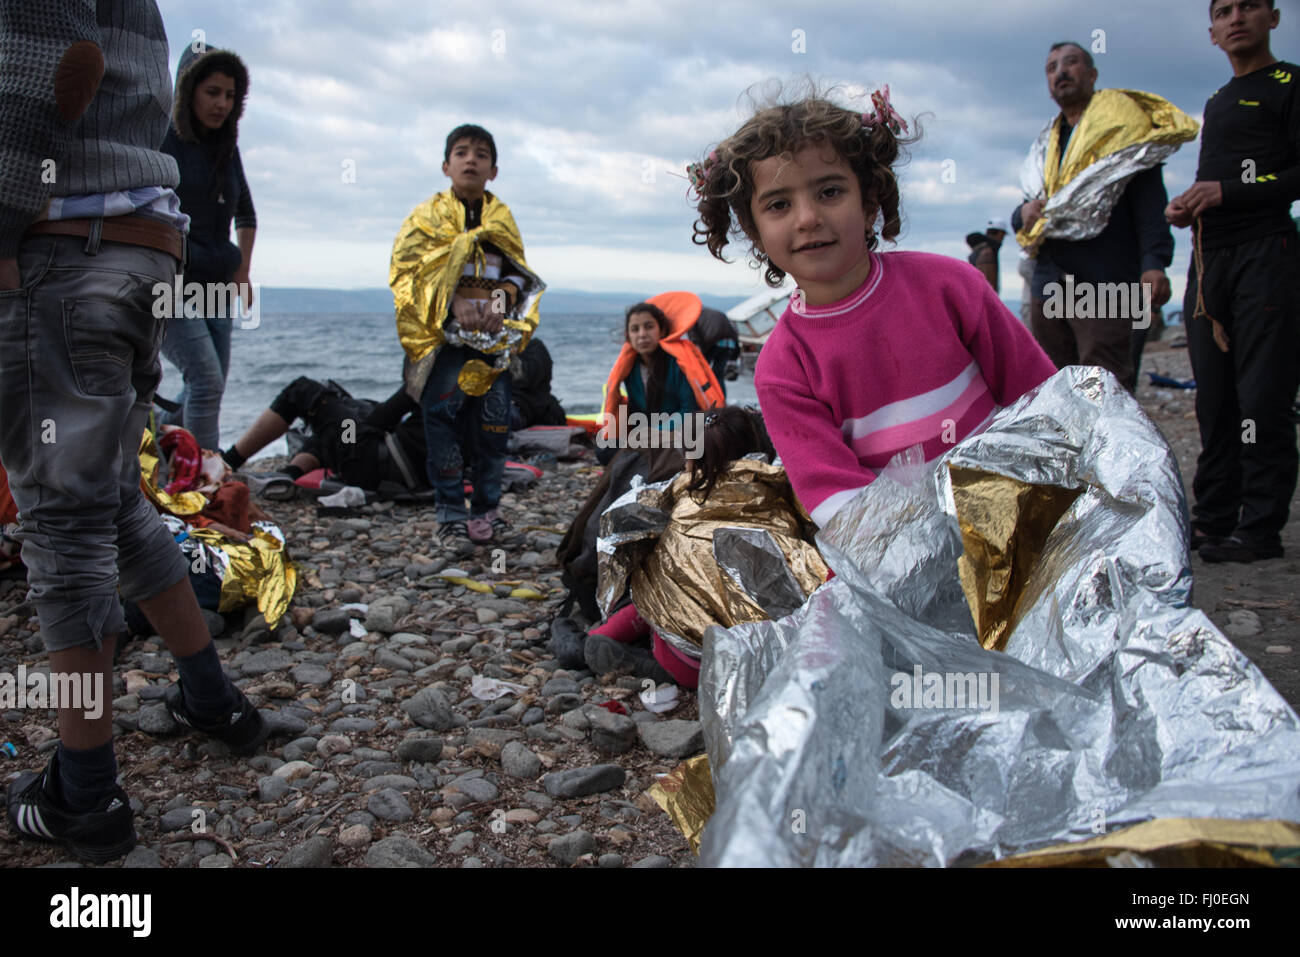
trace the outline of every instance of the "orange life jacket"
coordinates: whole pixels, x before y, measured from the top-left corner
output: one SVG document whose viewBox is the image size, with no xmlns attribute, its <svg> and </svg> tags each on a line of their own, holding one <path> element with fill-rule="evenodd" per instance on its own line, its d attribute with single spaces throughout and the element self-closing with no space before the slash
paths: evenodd
<svg viewBox="0 0 1300 957">
<path fill-rule="evenodd" d="M 659 345 L 677 364 L 688 381 L 700 410 L 719 408 L 725 404 L 723 392 L 709 364 L 698 347 L 684 336 L 698 319 L 703 305 L 697 295 L 687 292 L 669 292 L 650 298 L 648 302 L 659 307 L 669 317 L 670 333 L 659 341 Z M 626 401 L 620 391 L 622 383 L 634 370 L 637 354 L 626 341 L 607 378 L 602 413 L 617 415 L 618 406 Z"/>
</svg>

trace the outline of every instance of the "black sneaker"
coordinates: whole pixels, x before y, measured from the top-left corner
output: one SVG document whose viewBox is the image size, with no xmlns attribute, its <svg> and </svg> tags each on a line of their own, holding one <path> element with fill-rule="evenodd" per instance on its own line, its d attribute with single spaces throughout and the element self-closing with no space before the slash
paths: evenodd
<svg viewBox="0 0 1300 957">
<path fill-rule="evenodd" d="M 1246 563 L 1283 557 L 1283 548 L 1280 543 L 1268 544 L 1247 542 L 1235 536 L 1230 536 L 1215 544 L 1206 544 L 1199 551 L 1200 558 L 1208 563 Z"/>
<path fill-rule="evenodd" d="M 607 636 L 598 634 L 588 634 L 583 647 L 584 660 L 594 675 L 604 675 L 612 673 L 630 674 L 637 678 L 651 678 L 657 685 L 665 683 L 676 683 L 674 678 L 658 663 L 650 649 L 640 645 L 617 642 Z"/>
<path fill-rule="evenodd" d="M 1219 545 L 1228 536 L 1204 532 L 1193 528 L 1189 544 L 1190 551 L 1196 552 L 1206 545 Z"/>
<path fill-rule="evenodd" d="M 227 744 L 234 753 L 243 755 L 250 754 L 257 750 L 269 736 L 269 730 L 260 713 L 237 687 L 233 689 L 238 698 L 233 708 L 220 718 L 213 720 L 204 720 L 193 715 L 184 701 L 183 688 L 178 681 L 166 689 L 164 699 L 168 712 L 177 723 L 213 737 Z"/>
<path fill-rule="evenodd" d="M 25 772 L 9 786 L 7 793 L 7 817 L 11 829 L 22 837 L 66 845 L 79 859 L 98 864 L 126 855 L 136 844 L 132 813 L 126 793 L 118 785 L 90 811 L 78 813 L 63 808 L 58 781 L 58 754 L 56 750 L 43 772 Z"/>
<path fill-rule="evenodd" d="M 516 544 L 522 540 L 522 536 L 514 531 L 514 527 L 500 515 L 499 510 L 494 508 L 488 511 L 484 517 L 490 521 L 493 534 L 493 540 L 500 544 Z"/>
<path fill-rule="evenodd" d="M 587 667 L 584 655 L 584 645 L 587 635 L 570 617 L 559 617 L 551 621 L 549 649 L 561 667 L 567 670 L 581 670 Z"/>
</svg>

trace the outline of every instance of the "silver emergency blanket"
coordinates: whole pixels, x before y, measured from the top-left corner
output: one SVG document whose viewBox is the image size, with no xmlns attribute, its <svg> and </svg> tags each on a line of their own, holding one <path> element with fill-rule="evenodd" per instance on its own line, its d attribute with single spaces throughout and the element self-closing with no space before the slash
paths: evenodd
<svg viewBox="0 0 1300 957">
<path fill-rule="evenodd" d="M 887 470 L 820 531 L 818 544 L 836 576 L 788 618 L 708 632 L 702 662 L 700 708 L 717 797 L 716 809 L 703 834 L 701 864 L 716 866 L 937 866 L 977 863 L 1044 846 L 1080 840 L 1156 817 L 1300 820 L 1300 719 L 1250 661 L 1188 603 L 1191 589 L 1184 495 L 1172 453 L 1156 428 L 1110 374 L 1097 368 L 1069 367 L 998 415 L 986 431 L 955 446 L 935 467 L 903 461 Z M 1050 534 L 1018 605 L 1003 654 L 981 648 L 957 573 L 961 542 L 948 465 L 1081 490 Z M 935 674 L 944 692 L 930 699 Z"/>
</svg>

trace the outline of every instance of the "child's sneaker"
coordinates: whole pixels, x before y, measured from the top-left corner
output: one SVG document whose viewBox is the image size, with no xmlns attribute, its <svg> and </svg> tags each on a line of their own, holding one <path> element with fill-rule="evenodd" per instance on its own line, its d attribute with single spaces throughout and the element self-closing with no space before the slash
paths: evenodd
<svg viewBox="0 0 1300 957">
<path fill-rule="evenodd" d="M 20 836 L 64 844 L 81 860 L 99 864 L 126 855 L 136 844 L 132 813 L 126 793 L 117 786 L 91 811 L 76 813 L 63 807 L 58 786 L 58 754 L 56 750 L 42 773 L 27 772 L 19 776 L 7 789 L 6 814 L 11 829 Z"/>
<path fill-rule="evenodd" d="M 443 548 L 449 551 L 455 556 L 464 556 L 474 553 L 475 545 L 469 538 L 466 520 L 445 521 L 440 523 L 438 533 L 440 543 Z"/>
<path fill-rule="evenodd" d="M 490 523 L 494 539 L 500 544 L 514 544 L 520 540 L 520 536 L 516 534 L 512 525 L 500 515 L 499 509 L 495 508 L 488 511 L 484 516 Z"/>
<path fill-rule="evenodd" d="M 179 724 L 216 738 L 229 746 L 234 753 L 244 755 L 253 753 L 269 737 L 269 730 L 259 711 L 238 688 L 233 688 L 237 698 L 233 707 L 224 715 L 216 719 L 204 720 L 194 715 L 185 703 L 181 684 L 177 682 L 167 688 L 164 695 L 164 702 L 172 718 Z"/>
</svg>

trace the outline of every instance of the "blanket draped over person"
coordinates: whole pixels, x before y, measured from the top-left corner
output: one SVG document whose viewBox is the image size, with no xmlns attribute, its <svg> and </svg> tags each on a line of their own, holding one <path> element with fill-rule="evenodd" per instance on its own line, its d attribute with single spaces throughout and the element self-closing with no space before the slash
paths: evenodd
<svg viewBox="0 0 1300 957">
<path fill-rule="evenodd" d="M 599 598 L 606 613 L 613 609 L 627 586 L 639 613 L 668 644 L 698 660 L 701 654 L 705 629 L 717 624 L 725 627 L 782 616 L 795 610 L 828 576 L 828 568 L 812 542 L 812 525 L 797 504 L 783 467 L 748 457 L 736 461 L 718 479 L 702 503 L 687 489 L 693 475 L 686 469 L 667 482 L 635 487 L 611 506 L 601 519 Z"/>
<path fill-rule="evenodd" d="M 449 188 L 416 207 L 403 223 L 393 247 L 389 281 L 395 300 L 397 332 L 407 358 L 404 376 L 409 394 L 418 401 L 438 351 L 445 343 L 462 344 L 495 357 L 492 367 L 479 360 L 469 360 L 461 370 L 459 385 L 467 395 L 483 395 L 516 354 L 526 346 L 539 321 L 538 299 L 546 284 L 526 266 L 521 236 L 508 207 L 489 192 L 485 193 L 480 226 L 467 231 L 465 206 Z M 516 319 L 505 318 L 502 332 L 495 335 L 482 331 L 466 332 L 445 326 L 452 300 L 469 264 L 477 277 L 482 275 L 486 262 L 485 243 L 493 245 L 525 279 Z"/>
<path fill-rule="evenodd" d="M 1064 156 L 1060 153 L 1060 114 L 1047 124 L 1032 146 L 1021 170 L 1021 185 L 1027 199 L 1047 198 L 1043 216 L 1029 229 L 1017 232 L 1019 244 L 1033 255 L 1047 237 L 1074 240 L 1095 238 L 1105 228 L 1115 205 L 1132 175 L 1163 163 L 1182 144 L 1196 138 L 1200 124 L 1165 99 L 1147 92 L 1119 89 L 1097 90 L 1068 139 Z"/>
</svg>

